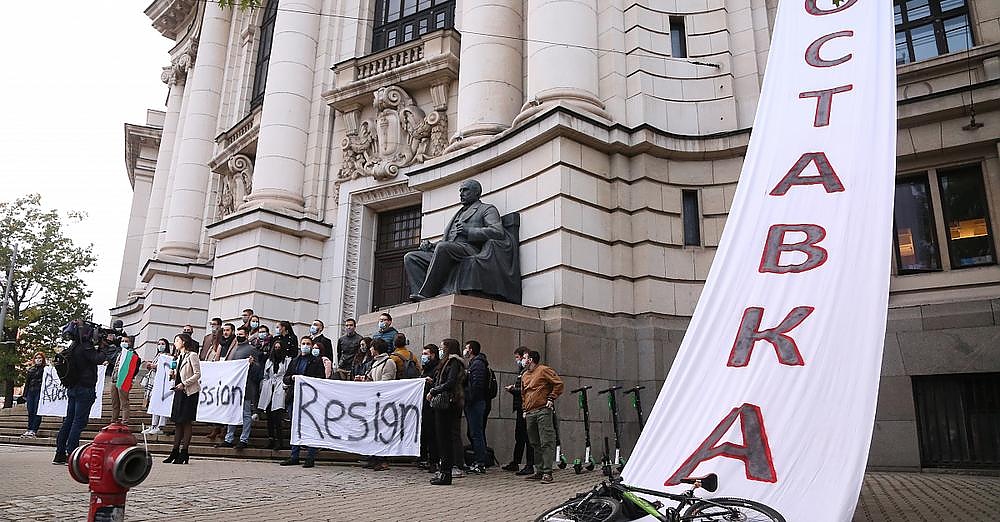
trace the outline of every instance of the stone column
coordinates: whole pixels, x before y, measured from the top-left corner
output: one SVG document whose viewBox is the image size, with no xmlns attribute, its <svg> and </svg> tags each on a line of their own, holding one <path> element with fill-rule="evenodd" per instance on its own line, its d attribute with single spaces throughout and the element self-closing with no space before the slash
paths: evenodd
<svg viewBox="0 0 1000 522">
<path fill-rule="evenodd" d="M 321 10 L 322 0 L 282 0 L 281 7 L 276 16 L 261 118 L 254 172 L 253 189 L 242 208 L 269 206 L 302 211 L 304 202 L 303 189 L 310 116 L 315 79 L 317 46 L 321 17 L 316 14 Z"/>
<path fill-rule="evenodd" d="M 206 194 L 210 175 L 208 164 L 213 153 L 217 131 L 220 99 L 224 75 L 230 27 L 231 9 L 223 9 L 215 2 L 206 2 L 196 62 L 190 81 L 190 93 L 186 109 L 184 131 L 181 137 L 164 240 L 159 249 L 160 254 L 171 256 L 193 259 L 199 255 Z"/>
<path fill-rule="evenodd" d="M 476 144 L 510 127 L 523 102 L 522 44 L 523 32 L 522 0 L 464 0 L 462 14 L 461 67 L 459 73 L 457 122 L 458 132 L 449 151 Z"/>
<path fill-rule="evenodd" d="M 598 65 L 597 0 L 528 0 L 527 27 L 527 100 L 515 122 L 517 124 L 551 104 L 562 102 L 607 119 L 611 119 L 598 96 Z"/>
<path fill-rule="evenodd" d="M 157 246 L 170 173 L 185 84 L 185 75 L 175 65 L 164 68 L 162 79 L 169 87 L 166 112 L 152 185 L 148 211 L 140 248 L 139 264 L 140 268 L 147 260 L 151 258 Z"/>
</svg>

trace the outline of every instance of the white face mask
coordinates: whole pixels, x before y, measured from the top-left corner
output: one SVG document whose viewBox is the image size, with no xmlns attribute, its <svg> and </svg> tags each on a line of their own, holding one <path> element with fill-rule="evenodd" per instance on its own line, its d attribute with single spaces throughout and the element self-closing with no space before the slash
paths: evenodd
<svg viewBox="0 0 1000 522">
<path fill-rule="evenodd" d="M 311 325 L 309 330 L 311 335 L 315 335 L 319 332 L 319 328 L 317 326 L 313 325 L 312 327 Z"/>
<path fill-rule="evenodd" d="M 387 328 L 387 323 L 384 321 L 380 321 L 379 320 L 378 325 L 379 330 L 385 330 L 386 326 Z"/>
<path fill-rule="evenodd" d="M 320 351 L 318 348 L 314 348 L 311 350 L 311 354 L 315 357 L 319 356 L 320 355 Z"/>
<path fill-rule="evenodd" d="M 311 350 L 311 345 L 308 345 L 304 344 L 300 346 L 300 353 L 304 355 L 309 353 Z"/>
</svg>

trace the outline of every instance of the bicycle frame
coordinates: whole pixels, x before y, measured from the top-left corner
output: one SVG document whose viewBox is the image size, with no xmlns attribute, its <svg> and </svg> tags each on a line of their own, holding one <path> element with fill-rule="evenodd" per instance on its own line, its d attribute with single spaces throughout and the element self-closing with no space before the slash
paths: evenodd
<svg viewBox="0 0 1000 522">
<path fill-rule="evenodd" d="M 693 492 L 698 488 L 697 484 L 683 493 L 677 494 L 645 489 L 621 484 L 620 479 L 612 481 L 605 481 L 581 499 L 581 502 L 589 499 L 603 489 L 612 491 L 624 501 L 633 504 L 647 514 L 662 522 L 681 522 L 689 519 L 681 517 L 680 513 L 688 506 L 700 502 L 712 503 L 711 499 L 695 497 Z M 663 513 L 659 510 L 663 508 L 662 504 L 650 502 L 637 494 L 643 494 L 665 499 L 678 503 L 677 507 L 666 507 Z M 728 508 L 720 505 L 719 507 Z"/>
</svg>

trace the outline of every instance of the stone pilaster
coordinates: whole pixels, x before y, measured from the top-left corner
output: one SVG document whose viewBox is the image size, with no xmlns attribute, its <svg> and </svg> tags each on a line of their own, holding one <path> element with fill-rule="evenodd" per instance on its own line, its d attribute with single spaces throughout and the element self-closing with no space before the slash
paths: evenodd
<svg viewBox="0 0 1000 522">
<path fill-rule="evenodd" d="M 164 240 L 159 249 L 160 254 L 194 260 L 199 254 L 208 181 L 211 173 L 208 164 L 211 159 L 215 144 L 214 140 L 217 130 L 220 97 L 222 88 L 230 28 L 231 10 L 221 8 L 216 2 L 207 2 L 205 9 L 196 62 L 190 81 L 190 98 L 188 102 L 184 132 L 182 136 L 174 175 L 172 195 Z"/>
<path fill-rule="evenodd" d="M 564 103 L 609 120 L 611 116 L 607 114 L 598 96 L 598 61 L 597 0 L 527 0 L 527 29 L 527 100 L 514 123 L 516 125 L 550 105 Z"/>
<path fill-rule="evenodd" d="M 255 166 L 253 190 L 242 207 L 247 208 L 263 206 L 302 210 L 304 201 L 302 193 L 305 174 L 305 165 L 316 61 L 317 43 L 321 17 L 316 15 L 321 10 L 322 0 L 283 0 L 276 17 L 262 111 Z"/>
</svg>

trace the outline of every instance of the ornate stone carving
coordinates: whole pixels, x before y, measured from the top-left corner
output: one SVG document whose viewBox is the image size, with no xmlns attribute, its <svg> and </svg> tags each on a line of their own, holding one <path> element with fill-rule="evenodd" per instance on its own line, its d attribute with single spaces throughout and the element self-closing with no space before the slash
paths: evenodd
<svg viewBox="0 0 1000 522">
<path fill-rule="evenodd" d="M 161 81 L 169 85 L 173 85 L 184 82 L 188 73 L 193 67 L 195 58 L 197 51 L 197 41 L 192 41 L 183 52 L 182 52 L 175 58 L 171 60 L 171 65 L 162 68 Z"/>
<path fill-rule="evenodd" d="M 347 230 L 344 286 L 342 304 L 342 321 L 351 318 L 356 318 L 358 295 L 358 282 L 360 274 L 360 259 L 362 231 L 362 225 L 365 206 L 413 195 L 419 193 L 414 189 L 410 188 L 406 183 L 399 183 L 357 193 L 350 196 Z M 339 184 L 337 190 L 339 199 Z"/>
<path fill-rule="evenodd" d="M 227 162 L 228 172 L 220 175 L 220 181 L 218 207 L 218 218 L 222 219 L 231 214 L 241 205 L 252 190 L 253 161 L 249 156 L 238 154 L 231 157 Z"/>
<path fill-rule="evenodd" d="M 399 86 L 389 86 L 375 90 L 373 106 L 377 114 L 374 120 L 367 120 L 357 123 L 359 108 L 344 114 L 348 127 L 347 135 L 342 142 L 343 162 L 337 177 L 340 182 L 371 175 L 377 180 L 391 179 L 398 174 L 399 169 L 440 155 L 447 146 L 447 127 L 446 104 L 436 103 L 433 111 L 429 115 L 417 106 L 410 95 Z"/>
</svg>

